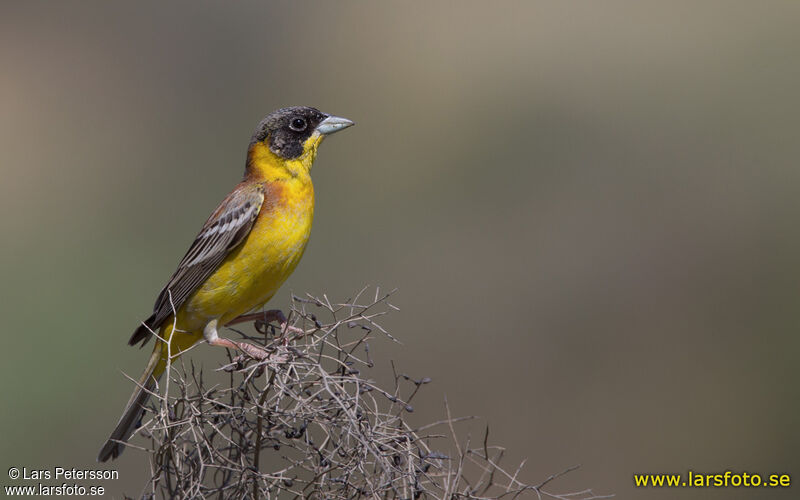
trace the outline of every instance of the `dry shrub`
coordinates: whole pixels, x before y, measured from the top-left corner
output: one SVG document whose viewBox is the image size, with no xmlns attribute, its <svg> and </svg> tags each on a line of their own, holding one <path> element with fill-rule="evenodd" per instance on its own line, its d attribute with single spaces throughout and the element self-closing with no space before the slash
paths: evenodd
<svg viewBox="0 0 800 500">
<path fill-rule="evenodd" d="M 488 444 L 488 428 L 477 446 L 459 440 L 454 424 L 467 418 L 452 418 L 448 407 L 443 421 L 415 427 L 409 416 L 414 398 L 429 379 L 416 379 L 394 371 L 394 387 L 381 388 L 363 374 L 374 366 L 367 342 L 376 335 L 390 336 L 377 320 L 396 308 L 377 290 L 367 298 L 365 289 L 342 303 L 333 303 L 326 297 L 293 298 L 289 323 L 303 331 L 283 332 L 256 320 L 258 338 L 230 329 L 271 352 L 269 360 L 257 362 L 242 355 L 229 358 L 227 383 L 208 385 L 201 371 L 184 356 L 173 364 L 138 433 L 149 439 L 148 454 L 152 475 L 144 490 L 144 497 L 185 498 L 308 498 L 331 499 L 377 498 L 402 499 L 431 498 L 512 498 L 528 496 L 566 500 L 601 499 L 589 490 L 559 494 L 550 489 L 554 480 L 573 469 L 560 472 L 533 486 L 517 479 L 522 465 L 508 470 L 500 466 L 503 449 Z"/>
</svg>

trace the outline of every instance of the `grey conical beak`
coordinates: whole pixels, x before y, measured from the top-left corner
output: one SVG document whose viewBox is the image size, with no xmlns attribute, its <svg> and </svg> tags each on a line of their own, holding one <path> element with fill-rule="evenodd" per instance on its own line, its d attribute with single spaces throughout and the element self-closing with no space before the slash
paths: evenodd
<svg viewBox="0 0 800 500">
<path fill-rule="evenodd" d="M 316 131 L 323 135 L 329 135 L 354 125 L 354 122 L 345 118 L 336 116 L 328 116 L 316 127 Z"/>
</svg>

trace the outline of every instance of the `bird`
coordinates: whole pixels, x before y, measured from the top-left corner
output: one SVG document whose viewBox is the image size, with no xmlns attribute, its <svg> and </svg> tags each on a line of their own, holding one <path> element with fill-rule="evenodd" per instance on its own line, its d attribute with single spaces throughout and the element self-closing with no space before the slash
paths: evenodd
<svg viewBox="0 0 800 500">
<path fill-rule="evenodd" d="M 243 318 L 248 319 L 272 297 L 297 266 L 309 240 L 314 210 L 314 190 L 310 174 L 320 144 L 327 136 L 354 125 L 352 120 L 324 113 L 312 107 L 296 106 L 276 110 L 268 115 L 258 124 L 249 143 L 243 180 L 227 195 L 206 221 L 173 274 L 157 297 L 152 314 L 130 335 L 129 345 L 145 344 L 151 337 L 158 337 L 145 369 L 116 426 L 98 454 L 97 461 L 102 462 L 119 457 L 140 421 L 147 401 L 157 388 L 158 381 L 175 357 L 204 338 L 210 345 L 239 349 L 251 353 L 259 351 L 254 345 L 229 340 L 219 336 L 218 329 Z"/>
</svg>

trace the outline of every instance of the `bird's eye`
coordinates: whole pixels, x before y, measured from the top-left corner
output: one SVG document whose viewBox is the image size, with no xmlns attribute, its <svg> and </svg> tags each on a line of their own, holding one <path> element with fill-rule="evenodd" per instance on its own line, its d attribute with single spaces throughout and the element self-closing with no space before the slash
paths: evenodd
<svg viewBox="0 0 800 500">
<path fill-rule="evenodd" d="M 290 126 L 290 128 L 295 131 L 299 132 L 305 130 L 307 126 L 307 123 L 305 119 L 298 117 L 291 119 Z"/>
</svg>

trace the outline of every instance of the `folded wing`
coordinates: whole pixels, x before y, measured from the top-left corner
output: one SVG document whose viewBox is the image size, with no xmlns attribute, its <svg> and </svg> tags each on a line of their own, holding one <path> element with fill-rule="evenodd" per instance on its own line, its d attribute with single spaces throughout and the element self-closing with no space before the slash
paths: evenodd
<svg viewBox="0 0 800 500">
<path fill-rule="evenodd" d="M 167 284 L 161 291 L 155 303 L 152 315 L 134 332 L 129 341 L 130 346 L 142 342 L 143 346 L 151 335 L 150 330 L 157 330 L 167 318 L 181 307 L 186 300 L 218 267 L 228 254 L 240 244 L 249 233 L 259 212 L 265 197 L 263 186 L 242 184 L 228 196 L 206 222 Z"/>
</svg>

